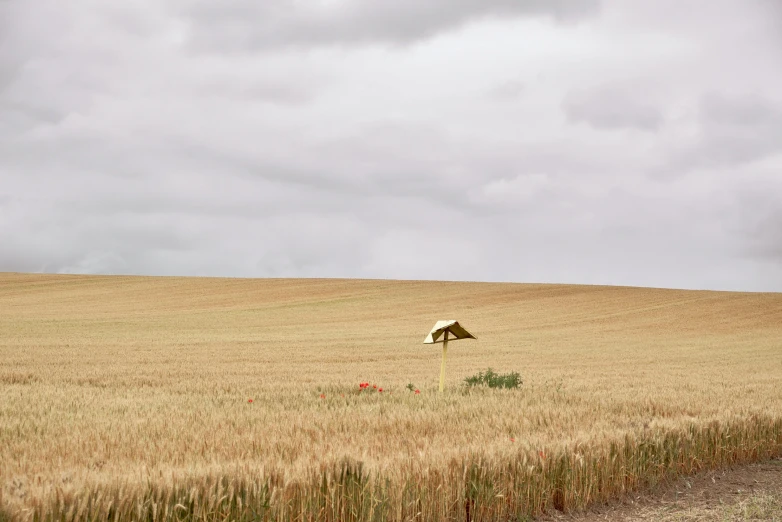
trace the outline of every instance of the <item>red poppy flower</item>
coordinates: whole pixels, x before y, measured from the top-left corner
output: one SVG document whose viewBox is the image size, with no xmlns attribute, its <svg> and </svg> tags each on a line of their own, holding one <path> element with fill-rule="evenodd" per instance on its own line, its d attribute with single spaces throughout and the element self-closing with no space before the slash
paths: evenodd
<svg viewBox="0 0 782 522">
<path fill-rule="evenodd" d="M 515 442 L 515 438 L 511 437 L 510 440 L 511 442 Z"/>
<path fill-rule="evenodd" d="M 417 395 L 420 394 L 420 390 L 418 389 L 416 389 L 414 393 Z"/>
<path fill-rule="evenodd" d="M 378 388 L 376 384 L 373 384 L 373 389 L 377 389 Z"/>
<path fill-rule="evenodd" d="M 325 394 L 321 394 L 320 397 L 321 399 L 325 399 Z"/>
<path fill-rule="evenodd" d="M 253 403 L 253 399 L 249 399 L 248 402 L 249 403 Z"/>
<path fill-rule="evenodd" d="M 383 392 L 383 388 L 382 387 L 378 389 L 378 392 Z"/>
</svg>

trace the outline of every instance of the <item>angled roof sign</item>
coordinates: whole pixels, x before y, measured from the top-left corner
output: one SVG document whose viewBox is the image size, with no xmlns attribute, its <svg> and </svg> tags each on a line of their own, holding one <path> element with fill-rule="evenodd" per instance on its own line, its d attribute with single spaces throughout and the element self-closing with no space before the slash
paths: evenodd
<svg viewBox="0 0 782 522">
<path fill-rule="evenodd" d="M 477 339 L 473 335 L 464 328 L 455 320 L 442 320 L 437 322 L 425 339 L 423 344 L 432 344 L 440 342 L 446 342 L 445 336 L 442 334 L 449 332 L 447 341 L 463 339 Z"/>
</svg>

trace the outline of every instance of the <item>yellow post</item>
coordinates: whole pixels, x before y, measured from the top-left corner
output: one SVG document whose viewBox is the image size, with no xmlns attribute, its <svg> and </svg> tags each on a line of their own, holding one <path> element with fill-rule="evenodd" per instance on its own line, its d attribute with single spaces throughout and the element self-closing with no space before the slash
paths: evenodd
<svg viewBox="0 0 782 522">
<path fill-rule="evenodd" d="M 447 329 L 444 333 L 443 350 L 441 366 L 440 380 L 439 385 L 439 391 L 441 394 L 444 390 L 445 370 L 447 349 L 448 339 L 448 335 L 449 333 Z"/>
</svg>

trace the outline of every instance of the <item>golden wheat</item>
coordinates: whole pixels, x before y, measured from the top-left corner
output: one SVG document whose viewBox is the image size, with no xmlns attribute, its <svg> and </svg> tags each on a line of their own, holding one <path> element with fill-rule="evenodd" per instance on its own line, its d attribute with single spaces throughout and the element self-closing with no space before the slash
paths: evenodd
<svg viewBox="0 0 782 522">
<path fill-rule="evenodd" d="M 752 294 L 579 286 L 327 280 L 259 280 L 61 276 L 0 274 L 0 503 L 13 518 L 32 520 L 485 520 L 521 518 L 549 509 L 577 509 L 671 477 L 705 468 L 761 459 L 782 453 L 782 294 Z M 480 340 L 455 342 L 449 352 L 446 394 L 437 395 L 440 350 L 420 343 L 436 319 L 459 318 Z M 459 381 L 487 367 L 521 372 L 525 382 L 519 390 L 462 390 Z M 385 391 L 358 391 L 361 380 L 379 384 Z M 417 396 L 405 388 L 411 382 L 423 392 Z"/>
</svg>

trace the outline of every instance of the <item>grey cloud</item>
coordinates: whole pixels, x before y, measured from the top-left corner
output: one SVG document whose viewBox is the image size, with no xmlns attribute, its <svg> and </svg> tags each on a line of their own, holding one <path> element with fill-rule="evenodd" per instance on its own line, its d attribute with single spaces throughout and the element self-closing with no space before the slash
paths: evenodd
<svg viewBox="0 0 782 522">
<path fill-rule="evenodd" d="M 10 27 L 12 19 L 12 10 L 13 6 L 11 0 L 0 0 L 0 43 L 2 43 L 8 33 L 8 28 Z"/>
<path fill-rule="evenodd" d="M 32 207 L 29 200 L 25 202 L 27 208 L 8 213 L 9 222 L 0 227 L 0 236 L 4 237 L 4 247 L 0 255 L 1 270 L 20 271 L 67 272 L 90 273 L 141 273 L 155 264 L 148 264 L 146 260 L 177 253 L 184 256 L 193 246 L 197 231 L 189 231 L 184 227 L 172 224 L 169 219 L 167 227 L 160 227 L 160 220 L 153 215 L 127 217 L 95 216 L 81 210 L 67 212 L 67 208 L 43 204 Z M 27 233 L 23 235 L 13 233 L 12 227 L 15 222 L 22 222 L 26 228 Z"/>
<path fill-rule="evenodd" d="M 480 152 L 480 147 L 454 139 L 440 129 L 428 124 L 408 123 L 388 120 L 368 123 L 348 133 L 335 133 L 330 137 L 314 141 L 297 143 L 294 150 L 280 151 L 273 158 L 271 153 L 260 157 L 254 147 L 228 153 L 205 142 L 192 141 L 179 143 L 183 151 L 196 164 L 207 169 L 229 166 L 232 173 L 259 182 L 276 184 L 278 191 L 293 190 L 305 195 L 315 190 L 325 197 L 339 197 L 347 199 L 339 205 L 352 207 L 358 199 L 376 196 L 422 199 L 437 207 L 458 205 L 465 202 L 465 192 L 474 181 L 474 154 L 490 155 L 488 151 Z"/>
<path fill-rule="evenodd" d="M 782 267 L 782 179 L 769 179 L 765 181 L 761 178 L 751 185 L 744 186 L 737 196 L 739 212 L 736 218 L 739 231 L 744 239 L 743 254 L 755 258 L 775 263 Z"/>
<path fill-rule="evenodd" d="M 9 134 L 34 128 L 41 125 L 54 124 L 63 120 L 66 115 L 62 112 L 48 108 L 10 101 L 4 103 L 0 100 L 0 129 L 0 133 L 4 132 Z M 0 151 L 2 147 L 0 144 Z"/>
<path fill-rule="evenodd" d="M 328 5 L 296 3 L 290 0 L 279 0 L 272 2 L 254 2 L 250 0 L 234 0 L 216 3 L 205 0 L 182 0 L 182 12 L 191 18 L 192 43 L 196 48 L 209 50 L 258 49 L 291 46 L 376 43 L 405 44 L 424 40 L 472 21 L 488 18 L 524 16 L 549 16 L 560 22 L 568 22 L 595 15 L 599 10 L 600 0 L 583 0 L 576 2 L 565 0 L 432 0 L 425 2 L 414 0 L 377 0 L 370 2 L 359 0 L 347 0 Z"/>
<path fill-rule="evenodd" d="M 615 0 L 599 3 L 446 1 L 212 2 L 139 0 L 131 6 L 85 0 L 0 0 L 13 8 L 13 22 L 0 45 L 0 69 L 8 77 L 0 97 L 0 270 L 242 276 L 434 278 L 625 284 L 736 289 L 782 289 L 778 259 L 777 164 L 770 148 L 776 135 L 780 79 L 769 59 L 768 34 L 752 41 L 735 37 L 739 29 L 759 26 L 759 14 L 745 4 L 722 2 L 730 16 L 715 12 L 667 24 L 672 3 L 640 7 Z M 763 161 L 705 160 L 701 147 L 713 147 L 721 137 L 746 140 Z M 660 157 L 681 162 L 690 175 L 659 181 L 645 175 Z M 738 78 L 716 51 L 729 46 L 748 59 Z M 763 194 L 736 200 L 732 194 L 764 177 Z M 733 94 L 690 103 L 715 84 Z M 459 256 L 443 257 L 440 239 L 446 237 Z M 570 103 L 580 124 L 562 124 Z M 408 45 L 451 31 L 428 45 Z M 604 132 L 615 127 L 656 132 Z"/>
<path fill-rule="evenodd" d="M 0 251 L 0 263 L 1 271 L 6 272 L 58 272 L 57 267 L 64 266 L 71 260 L 66 261 L 62 263 L 58 260 L 61 256 L 57 254 L 53 254 L 47 249 L 36 252 L 31 251 L 26 245 L 11 243 L 5 243 L 3 251 Z"/>
<path fill-rule="evenodd" d="M 313 102 L 329 85 L 330 79 L 328 73 L 319 71 L 317 66 L 310 66 L 310 60 L 302 59 L 294 66 L 279 60 L 272 64 L 268 59 L 263 67 L 249 71 L 227 67 L 216 64 L 210 68 L 211 73 L 201 78 L 192 78 L 194 92 L 218 100 L 235 100 L 241 103 L 264 102 L 274 104 L 298 106 Z"/>
<path fill-rule="evenodd" d="M 754 0 L 753 4 L 758 7 L 760 11 L 764 16 L 764 24 L 769 32 L 773 35 L 773 41 L 777 44 L 771 49 L 779 55 L 782 55 L 782 4 L 778 2 L 759 0 Z"/>
<path fill-rule="evenodd" d="M 703 125 L 708 128 L 714 126 L 727 126 L 737 128 L 746 128 L 759 131 L 769 131 L 778 130 L 782 122 L 782 104 L 777 104 L 766 98 L 758 95 L 751 95 L 740 97 L 732 97 L 716 93 L 710 93 L 703 96 L 700 107 L 700 118 Z"/>
<path fill-rule="evenodd" d="M 524 81 L 516 80 L 509 80 L 497 85 L 488 91 L 487 95 L 490 99 L 502 102 L 516 100 L 523 94 L 525 87 Z"/>
<path fill-rule="evenodd" d="M 325 140 L 302 150 L 301 157 L 291 160 L 313 185 L 322 189 L 355 197 L 379 197 L 421 201 L 434 210 L 476 217 L 505 215 L 510 207 L 518 210 L 518 201 L 505 203 L 484 197 L 486 187 L 513 178 L 535 177 L 544 173 L 549 183 L 537 187 L 543 192 L 568 193 L 573 177 L 598 174 L 607 168 L 606 162 L 594 157 L 591 151 L 572 143 L 564 145 L 571 153 L 562 155 L 563 142 L 539 143 L 533 146 L 511 142 L 503 144 L 466 139 L 430 124 L 385 120 L 361 126 L 356 132 Z M 556 199 L 556 194 L 551 193 L 549 200 L 536 193 L 534 204 L 524 203 L 532 209 Z M 322 164 L 330 165 L 334 173 L 324 178 Z M 289 181 L 302 178 L 290 176 Z"/>
<path fill-rule="evenodd" d="M 650 101 L 649 87 L 639 83 L 632 85 L 606 85 L 596 88 L 571 92 L 563 102 L 563 109 L 569 121 L 575 123 L 583 122 L 599 130 L 610 130 L 627 128 L 648 131 L 655 131 L 662 125 L 664 117 L 661 108 L 656 104 Z"/>
<path fill-rule="evenodd" d="M 695 168 L 731 168 L 763 159 L 782 151 L 782 103 L 776 103 L 766 98 L 754 95 L 740 96 L 726 96 L 709 92 L 701 98 L 698 110 L 698 135 L 688 143 L 674 145 L 673 150 L 662 172 L 674 175 L 685 173 Z"/>
<path fill-rule="evenodd" d="M 6 90 L 16 76 L 20 65 L 16 59 L 13 52 L 10 47 L 9 42 L 11 40 L 13 12 L 14 6 L 10 0 L 0 0 L 0 94 Z"/>
<path fill-rule="evenodd" d="M 255 99 L 284 104 L 301 105 L 311 101 L 315 95 L 311 88 L 302 85 L 268 84 L 259 84 L 257 85 L 241 88 L 235 91 L 234 96 L 243 99 Z M 213 91 L 214 95 L 224 96 L 229 89 L 223 88 L 218 88 Z"/>
<path fill-rule="evenodd" d="M 755 240 L 752 251 L 756 252 L 761 256 L 782 264 L 782 211 L 778 210 L 782 207 L 782 197 L 777 202 L 778 206 L 776 211 L 770 213 L 763 218 L 755 227 L 753 236 Z"/>
<path fill-rule="evenodd" d="M 178 20 L 156 2 L 142 0 L 132 8 L 115 4 L 92 4 L 79 0 L 67 5 L 51 0 L 33 0 L 29 2 L 13 0 L 0 5 L 0 132 L 15 139 L 34 128 L 57 125 L 72 116 L 88 127 L 95 121 L 95 111 L 113 110 L 115 119 L 124 118 L 137 125 L 144 117 L 175 128 L 176 122 L 160 120 L 200 96 L 198 111 L 189 106 L 190 118 L 195 119 L 199 113 L 227 100 L 245 104 L 257 102 L 286 105 L 302 105 L 311 101 L 324 82 L 306 59 L 297 60 L 295 65 L 284 59 L 268 59 L 262 64 L 241 64 L 225 59 L 199 60 L 182 53 L 180 38 L 186 24 Z M 114 135 L 124 131 L 116 120 L 111 129 Z M 140 109 L 136 115 L 123 114 L 129 112 L 132 103 Z"/>
</svg>

